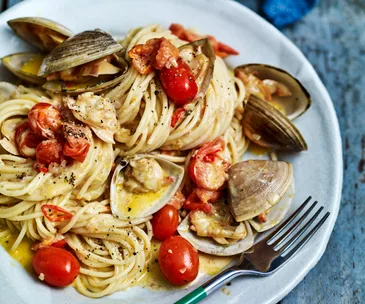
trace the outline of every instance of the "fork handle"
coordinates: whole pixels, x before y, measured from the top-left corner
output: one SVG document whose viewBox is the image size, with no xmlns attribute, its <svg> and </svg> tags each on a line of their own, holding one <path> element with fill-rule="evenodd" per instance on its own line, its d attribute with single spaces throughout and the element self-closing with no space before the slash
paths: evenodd
<svg viewBox="0 0 365 304">
<path fill-rule="evenodd" d="M 197 303 L 212 293 L 223 285 L 239 275 L 243 275 L 244 273 L 236 268 L 228 268 L 228 269 L 219 274 L 196 289 L 175 303 L 176 304 L 193 304 Z"/>
</svg>

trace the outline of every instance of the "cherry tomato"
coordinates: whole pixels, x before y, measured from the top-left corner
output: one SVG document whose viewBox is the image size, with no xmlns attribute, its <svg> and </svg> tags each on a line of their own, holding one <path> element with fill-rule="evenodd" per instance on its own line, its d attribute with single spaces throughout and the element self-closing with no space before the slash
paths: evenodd
<svg viewBox="0 0 365 304">
<path fill-rule="evenodd" d="M 160 72 L 160 78 L 162 86 L 164 90 L 170 99 L 178 106 L 182 106 L 192 101 L 196 95 L 198 91 L 198 87 L 195 81 L 194 76 L 189 66 L 181 59 L 177 61 L 177 67 L 172 66 L 171 68 L 164 67 Z"/>
<path fill-rule="evenodd" d="M 60 164 L 64 157 L 63 154 L 63 147 L 62 143 L 58 142 L 59 141 L 52 139 L 54 140 L 45 140 L 43 141 L 37 146 L 36 151 L 36 156 L 38 163 L 47 166 L 51 163 L 56 163 Z"/>
<path fill-rule="evenodd" d="M 182 285 L 192 281 L 197 277 L 199 270 L 199 259 L 197 251 L 188 241 L 180 236 L 171 236 L 163 242 L 159 250 L 159 255 L 158 259 L 161 271 L 166 278 L 169 282 L 175 285 Z"/>
<path fill-rule="evenodd" d="M 35 159 L 36 149 L 38 145 L 42 140 L 42 138 L 40 137 L 31 130 L 28 122 L 24 122 L 16 128 L 15 133 L 15 142 L 18 148 L 19 153 L 23 156 L 26 157 L 30 158 Z"/>
<path fill-rule="evenodd" d="M 198 150 L 194 154 L 191 159 L 188 168 L 188 173 L 191 180 L 200 188 L 208 190 L 217 190 L 221 188 L 225 182 L 227 174 L 226 173 L 229 164 L 218 154 L 224 150 L 224 142 L 222 138 L 218 138 L 204 145 Z"/>
<path fill-rule="evenodd" d="M 66 142 L 63 147 L 63 152 L 65 156 L 68 156 L 80 162 L 84 162 L 90 147 L 90 143 L 87 137 L 86 138 L 85 126 L 68 123 L 66 122 L 64 125 L 64 133 L 66 140 Z"/>
<path fill-rule="evenodd" d="M 50 104 L 46 103 L 38 103 L 32 107 L 28 115 L 28 118 L 30 126 L 33 131 L 40 136 L 50 139 L 56 138 L 58 135 L 62 126 L 62 122 L 61 120 L 62 116 L 60 111 L 56 108 Z"/>
<path fill-rule="evenodd" d="M 38 250 L 34 255 L 32 259 L 32 265 L 34 270 L 38 276 L 44 277 L 44 282 L 50 285 L 58 287 L 63 287 L 71 284 L 79 274 L 80 267 L 79 263 L 75 257 L 69 252 L 63 249 L 54 247 L 45 247 Z"/>
<path fill-rule="evenodd" d="M 170 205 L 165 205 L 164 207 L 154 214 L 151 222 L 153 230 L 153 234 L 155 238 L 162 241 L 173 235 L 176 232 L 179 220 L 177 209 Z"/>
<path fill-rule="evenodd" d="M 62 222 L 66 220 L 70 220 L 73 216 L 73 214 L 66 210 L 58 206 L 49 204 L 45 204 L 41 206 L 41 210 L 45 217 L 52 222 Z"/>
</svg>

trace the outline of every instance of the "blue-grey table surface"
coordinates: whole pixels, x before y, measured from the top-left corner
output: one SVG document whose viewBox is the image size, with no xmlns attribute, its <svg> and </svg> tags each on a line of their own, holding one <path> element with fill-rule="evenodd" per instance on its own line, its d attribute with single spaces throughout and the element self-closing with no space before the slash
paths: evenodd
<svg viewBox="0 0 365 304">
<path fill-rule="evenodd" d="M 319 303 L 348 303 L 352 304 L 365 303 L 365 151 L 365 0 L 320 0 L 316 8 L 300 21 L 282 30 L 302 51 L 313 65 L 331 95 L 339 120 L 343 142 L 344 160 L 344 183 L 342 201 L 339 215 L 325 254 L 317 265 L 295 289 L 279 303 L 284 304 Z M 260 0 L 239 0 L 239 2 L 258 13 Z M 4 10 L 22 0 L 0 0 L 0 8 Z"/>
</svg>

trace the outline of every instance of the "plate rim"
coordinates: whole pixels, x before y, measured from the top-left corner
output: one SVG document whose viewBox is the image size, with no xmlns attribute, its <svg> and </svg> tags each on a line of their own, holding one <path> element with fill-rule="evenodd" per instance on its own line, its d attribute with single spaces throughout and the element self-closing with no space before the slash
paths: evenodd
<svg viewBox="0 0 365 304">
<path fill-rule="evenodd" d="M 334 106 L 333 102 L 326 88 L 311 63 L 298 47 L 286 36 L 279 30 L 262 17 L 244 5 L 234 0 L 201 0 L 199 1 L 214 2 L 219 3 L 219 5 L 231 6 L 243 14 L 247 14 L 260 25 L 267 27 L 277 35 L 279 36 L 285 48 L 290 49 L 296 57 L 302 61 L 308 68 L 308 72 L 312 78 L 318 90 L 324 98 L 322 101 L 326 104 L 324 106 L 328 111 L 326 115 L 333 127 L 334 140 L 333 144 L 335 155 L 336 166 L 334 166 L 334 172 L 337 178 L 332 181 L 337 190 L 334 194 L 333 202 L 334 202 L 333 208 L 334 210 L 328 220 L 325 233 L 324 238 L 318 245 L 316 255 L 309 261 L 309 265 L 302 269 L 289 284 L 284 285 L 282 289 L 268 299 L 264 304 L 274 304 L 280 301 L 300 283 L 309 272 L 309 271 L 315 267 L 323 255 L 329 242 L 331 236 L 337 219 L 341 201 L 343 182 L 343 155 L 342 140 L 338 118 Z M 0 14 L 0 20 L 6 20 L 7 15 L 32 2 L 39 2 L 52 3 L 48 0 L 24 0 L 9 8 Z M 172 0 L 186 5 L 190 5 L 194 6 L 194 0 Z M 153 0 L 163 2 L 168 0 Z M 134 1 L 132 0 L 121 0 L 124 1 Z"/>
</svg>

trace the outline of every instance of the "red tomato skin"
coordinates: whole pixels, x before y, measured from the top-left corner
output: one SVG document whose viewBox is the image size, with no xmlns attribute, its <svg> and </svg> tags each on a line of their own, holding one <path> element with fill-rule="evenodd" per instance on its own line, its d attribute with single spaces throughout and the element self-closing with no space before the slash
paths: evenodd
<svg viewBox="0 0 365 304">
<path fill-rule="evenodd" d="M 62 143 L 61 143 L 56 140 L 46 140 L 44 141 L 43 141 L 37 146 L 36 151 L 36 157 L 38 162 L 43 165 L 47 166 L 51 163 L 56 163 L 60 164 L 64 158 L 63 153 L 63 147 Z"/>
<path fill-rule="evenodd" d="M 87 156 L 88 150 L 89 152 L 90 145 L 89 143 L 77 145 L 76 147 L 71 147 L 71 145 L 67 142 L 66 142 L 63 147 L 63 152 L 65 156 L 68 156 L 74 159 L 79 162 L 83 163 Z"/>
<path fill-rule="evenodd" d="M 154 214 L 151 221 L 153 230 L 153 234 L 156 239 L 162 241 L 175 234 L 178 225 L 179 219 L 177 209 L 170 205 L 165 205 L 164 207 Z"/>
<path fill-rule="evenodd" d="M 36 148 L 41 141 L 42 141 L 42 138 L 40 137 L 31 130 L 28 122 L 24 122 L 16 128 L 15 133 L 15 142 L 17 146 L 19 152 L 22 156 L 30 158 L 35 159 L 35 152 Z"/>
<path fill-rule="evenodd" d="M 181 59 L 177 61 L 177 67 L 172 66 L 171 68 L 164 67 L 160 72 L 160 78 L 162 86 L 164 90 L 170 99 L 178 106 L 182 106 L 192 101 L 196 95 L 198 91 L 198 87 L 195 81 L 194 76 L 189 66 Z"/>
<path fill-rule="evenodd" d="M 58 137 L 62 127 L 62 120 L 61 122 L 62 117 L 61 112 L 56 108 L 50 104 L 46 103 L 38 103 L 32 107 L 28 114 L 28 119 L 31 129 L 37 134 L 45 138 L 52 139 Z"/>
<path fill-rule="evenodd" d="M 44 275 L 44 282 L 50 285 L 57 287 L 62 287 L 70 285 L 75 279 L 78 276 L 80 268 L 79 262 L 77 260 L 71 253 L 63 249 L 55 247 L 50 246 L 39 249 L 34 255 L 32 259 L 32 265 L 35 272 L 38 276 L 42 274 Z"/>
<path fill-rule="evenodd" d="M 194 280 L 197 276 L 199 272 L 199 258 L 197 250 L 185 239 L 180 236 L 171 236 L 163 242 L 161 246 L 159 251 L 159 255 L 158 259 L 160 267 L 162 273 L 168 281 L 174 285 L 182 285 L 190 282 Z"/>
</svg>

